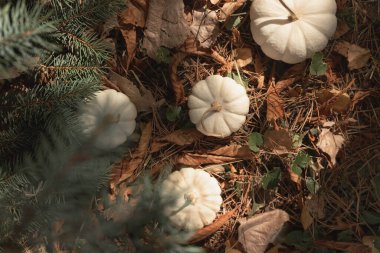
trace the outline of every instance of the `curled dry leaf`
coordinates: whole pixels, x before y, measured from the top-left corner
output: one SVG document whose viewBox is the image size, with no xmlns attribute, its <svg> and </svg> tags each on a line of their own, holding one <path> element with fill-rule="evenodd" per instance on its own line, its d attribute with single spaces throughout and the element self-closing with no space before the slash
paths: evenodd
<svg viewBox="0 0 380 253">
<path fill-rule="evenodd" d="M 244 249 L 249 253 L 264 253 L 269 243 L 273 242 L 276 237 L 280 232 L 285 222 L 289 221 L 289 216 L 286 212 L 279 209 L 276 209 L 271 211 L 255 215 L 246 221 L 243 221 L 238 229 L 239 238 L 239 242 L 243 244 Z"/>
<path fill-rule="evenodd" d="M 342 146 L 344 142 L 345 141 L 343 136 L 341 135 L 336 135 L 331 132 L 330 129 L 324 128 L 323 128 L 321 133 L 319 135 L 319 139 L 317 145 L 318 148 L 325 153 L 329 155 L 332 165 L 336 165 L 336 156 Z"/>
<path fill-rule="evenodd" d="M 156 102 L 151 92 L 145 88 L 146 87 L 141 86 L 141 93 L 139 88 L 135 85 L 128 79 L 116 73 L 111 71 L 110 78 L 110 82 L 114 85 L 119 88 L 120 91 L 127 95 L 130 99 L 135 105 L 138 111 L 151 111 L 152 107 L 156 107 Z"/>
<path fill-rule="evenodd" d="M 217 15 L 215 11 L 206 10 L 204 11 L 193 11 L 193 21 L 190 27 L 192 33 L 199 42 L 201 47 L 206 48 L 210 48 L 213 43 L 215 42 L 219 31 L 218 20 Z"/>
<path fill-rule="evenodd" d="M 118 184 L 123 181 L 130 179 L 130 181 L 134 180 L 135 175 L 134 175 L 136 171 L 142 162 L 148 150 L 153 128 L 152 126 L 152 122 L 147 123 L 142 131 L 141 137 L 137 148 L 133 152 L 130 157 L 128 156 L 122 159 L 122 161 L 114 165 L 113 170 L 113 176 L 110 183 L 111 187 Z"/>
<path fill-rule="evenodd" d="M 195 232 L 195 234 L 189 239 L 188 243 L 191 244 L 195 243 L 204 239 L 214 233 L 219 229 L 225 224 L 226 224 L 229 219 L 234 216 L 235 210 L 232 210 L 227 213 L 220 216 L 211 224 L 202 228 Z"/>
<path fill-rule="evenodd" d="M 345 41 L 341 41 L 335 45 L 334 50 L 335 51 L 343 56 L 347 58 L 348 63 L 348 67 L 350 70 L 359 69 L 365 66 L 370 58 L 371 54 L 369 49 L 363 48 L 359 46 L 354 44 L 350 44 L 349 42 Z"/>
<path fill-rule="evenodd" d="M 234 52 L 235 57 L 237 65 L 240 67 L 244 67 L 252 62 L 253 58 L 252 56 L 252 52 L 250 48 L 238 48 L 233 50 Z"/>
<path fill-rule="evenodd" d="M 341 242 L 322 240 L 318 240 L 313 243 L 317 246 L 336 250 L 343 251 L 347 253 L 371 253 L 371 248 L 366 245 L 357 243 L 345 242 Z"/>
<path fill-rule="evenodd" d="M 187 145 L 191 144 L 201 139 L 204 135 L 195 129 L 194 128 L 192 129 L 180 129 L 173 132 L 166 136 L 156 139 L 154 139 L 151 145 L 151 152 L 156 152 L 160 150 L 163 147 L 169 144 L 175 144 L 180 146 Z"/>
<path fill-rule="evenodd" d="M 146 23 L 145 37 L 143 42 L 143 46 L 147 51 L 147 53 L 151 58 L 156 59 L 156 51 L 162 46 L 173 48 L 179 46 L 184 43 L 189 33 L 189 26 L 185 18 L 184 9 L 184 2 L 176 0 L 151 0 L 149 3 L 148 17 Z"/>
<path fill-rule="evenodd" d="M 266 94 L 267 96 L 267 111 L 266 118 L 267 116 L 267 121 L 272 122 L 274 122 L 278 119 L 283 118 L 285 117 L 284 104 L 282 99 L 276 89 L 276 87 L 273 81 L 271 81 L 269 85 L 269 87 Z"/>
<path fill-rule="evenodd" d="M 181 52 L 178 52 L 172 57 L 169 68 L 169 75 L 172 85 L 176 100 L 176 103 L 179 104 L 185 102 L 185 94 L 183 85 L 182 81 L 178 78 L 177 71 L 178 66 L 183 60 L 186 56 L 186 54 Z"/>
<path fill-rule="evenodd" d="M 293 148 L 293 142 L 292 138 L 290 134 L 287 130 L 283 129 L 276 130 L 270 129 L 268 129 L 264 134 L 264 147 L 279 155 L 282 154 L 290 153 Z"/>
</svg>

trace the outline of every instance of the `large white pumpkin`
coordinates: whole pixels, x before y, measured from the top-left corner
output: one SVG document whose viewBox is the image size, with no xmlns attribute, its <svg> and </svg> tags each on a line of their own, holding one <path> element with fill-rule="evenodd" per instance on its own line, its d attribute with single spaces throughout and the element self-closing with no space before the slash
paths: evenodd
<svg viewBox="0 0 380 253">
<path fill-rule="evenodd" d="M 112 89 L 101 91 L 95 93 L 95 97 L 83 105 L 80 109 L 80 114 L 79 119 L 82 126 L 82 131 L 85 136 L 93 138 L 95 146 L 101 149 L 111 149 L 116 147 L 125 142 L 128 136 L 132 134 L 136 125 L 135 119 L 137 115 L 136 107 L 125 94 L 116 91 Z"/>
<path fill-rule="evenodd" d="M 246 115 L 249 110 L 249 99 L 243 86 L 237 83 L 232 79 L 228 77 L 223 77 L 219 75 L 212 75 L 203 80 L 202 80 L 195 84 L 189 97 L 188 103 L 190 120 L 195 124 L 197 129 L 202 133 L 209 136 L 224 137 L 231 135 L 231 133 L 237 131 L 244 123 L 246 119 Z"/>
<path fill-rule="evenodd" d="M 221 190 L 216 179 L 206 172 L 200 169 L 195 169 L 187 167 L 172 173 L 163 182 L 160 189 L 160 194 L 162 202 L 165 206 L 164 212 L 168 215 L 171 221 L 178 227 L 188 230 L 194 230 L 199 229 L 206 225 L 211 224 L 220 208 L 222 201 L 221 195 Z"/>
<path fill-rule="evenodd" d="M 250 12 L 251 24 L 251 32 L 256 43 L 260 45 L 264 53 L 272 59 L 279 60 L 292 64 L 300 62 L 310 57 L 316 52 L 320 51 L 325 48 L 330 37 L 334 34 L 337 24 L 337 19 L 335 15 L 337 6 L 334 0 L 254 0 L 251 6 Z"/>
</svg>

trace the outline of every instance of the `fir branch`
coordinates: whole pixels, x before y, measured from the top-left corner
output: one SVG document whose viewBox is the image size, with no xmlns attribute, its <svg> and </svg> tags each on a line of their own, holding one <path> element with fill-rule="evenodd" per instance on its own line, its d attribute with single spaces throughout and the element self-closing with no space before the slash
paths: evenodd
<svg viewBox="0 0 380 253">
<path fill-rule="evenodd" d="M 46 50 L 52 50 L 57 49 L 57 46 L 49 41 L 49 36 L 54 29 L 53 22 L 48 22 L 42 23 L 40 19 L 40 14 L 42 10 L 42 6 L 37 5 L 28 11 L 24 1 L 20 1 L 15 5 L 8 4 L 0 9 L 0 78 L 10 78 L 8 71 L 11 69 L 16 69 L 19 71 L 23 71 L 30 67 L 37 62 L 34 58 Z"/>
</svg>

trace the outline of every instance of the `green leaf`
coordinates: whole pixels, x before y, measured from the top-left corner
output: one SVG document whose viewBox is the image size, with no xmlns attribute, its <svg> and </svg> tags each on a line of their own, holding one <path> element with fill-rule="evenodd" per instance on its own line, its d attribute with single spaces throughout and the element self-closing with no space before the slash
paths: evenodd
<svg viewBox="0 0 380 253">
<path fill-rule="evenodd" d="M 302 251 L 306 251 L 311 248 L 312 244 L 312 238 L 306 233 L 302 231 L 292 231 L 287 235 L 285 239 L 285 243 L 288 245 L 293 246 L 298 249 Z"/>
<path fill-rule="evenodd" d="M 380 174 L 377 175 L 373 178 L 371 180 L 372 185 L 374 189 L 375 194 L 377 198 L 380 198 Z"/>
<path fill-rule="evenodd" d="M 302 152 L 299 152 L 295 158 L 294 162 L 292 163 L 300 167 L 301 168 L 306 168 L 309 164 L 311 159 L 309 155 L 304 152 L 300 151 Z"/>
<path fill-rule="evenodd" d="M 323 54 L 320 52 L 318 52 L 313 55 L 310 67 L 310 74 L 318 76 L 323 75 L 326 73 L 327 67 L 326 63 L 323 62 Z"/>
<path fill-rule="evenodd" d="M 166 111 L 166 117 L 168 121 L 173 122 L 175 121 L 179 118 L 180 114 L 180 113 L 182 109 L 180 106 L 169 106 L 167 110 Z"/>
<path fill-rule="evenodd" d="M 292 144 L 293 142 L 292 146 L 294 149 L 299 148 L 302 144 L 302 142 L 303 136 L 297 135 L 299 134 L 294 134 L 292 137 Z"/>
<path fill-rule="evenodd" d="M 274 168 L 273 170 L 265 174 L 262 179 L 261 183 L 263 187 L 265 190 L 270 189 L 271 189 L 277 186 L 278 182 L 280 181 L 282 177 L 282 173 L 280 168 Z"/>
<path fill-rule="evenodd" d="M 168 64 L 170 63 L 171 58 L 171 54 L 170 50 L 164 47 L 160 47 L 159 49 L 158 47 L 156 54 L 156 58 L 158 62 L 162 62 Z"/>
<path fill-rule="evenodd" d="M 231 16 L 227 21 L 225 24 L 226 29 L 229 31 L 230 31 L 234 28 L 238 26 L 241 22 L 242 18 L 241 16 Z"/>
<path fill-rule="evenodd" d="M 370 225 L 380 224 L 380 214 L 378 213 L 368 211 L 364 210 L 361 214 L 361 220 L 365 222 Z"/>
<path fill-rule="evenodd" d="M 291 166 L 291 170 L 296 174 L 299 176 L 301 176 L 302 172 L 302 168 L 301 168 L 298 166 L 294 164 Z"/>
<path fill-rule="evenodd" d="M 355 233 L 351 230 L 345 230 L 340 232 L 339 232 L 337 236 L 337 240 L 343 242 L 349 242 L 353 241 L 354 237 L 355 237 Z"/>
<path fill-rule="evenodd" d="M 313 178 L 307 178 L 306 181 L 306 185 L 307 189 L 311 192 L 309 193 L 315 194 L 317 193 L 320 187 L 317 181 Z"/>
<path fill-rule="evenodd" d="M 257 152 L 259 152 L 259 147 L 263 145 L 263 138 L 262 134 L 261 134 L 257 132 L 254 132 L 249 135 L 248 140 L 249 147 L 252 151 Z"/>
<path fill-rule="evenodd" d="M 374 248 L 380 251 L 380 237 L 378 237 L 376 238 L 375 239 L 373 243 L 374 245 Z"/>
</svg>

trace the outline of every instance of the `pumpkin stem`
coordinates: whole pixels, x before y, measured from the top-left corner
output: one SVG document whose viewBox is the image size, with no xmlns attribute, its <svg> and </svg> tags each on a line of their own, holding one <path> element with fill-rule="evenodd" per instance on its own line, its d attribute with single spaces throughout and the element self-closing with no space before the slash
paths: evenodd
<svg viewBox="0 0 380 253">
<path fill-rule="evenodd" d="M 191 203 L 191 204 L 195 204 L 198 198 L 196 193 L 193 191 L 189 192 L 184 195 L 185 200 Z"/>
<path fill-rule="evenodd" d="M 214 101 L 213 103 L 212 101 L 211 108 L 213 111 L 219 111 L 217 112 L 221 111 L 222 107 L 221 103 L 218 101 Z"/>
<path fill-rule="evenodd" d="M 298 18 L 294 12 L 287 6 L 283 0 L 279 0 L 280 2 L 284 7 L 285 8 L 289 11 L 290 15 L 288 16 L 288 20 L 291 22 L 298 20 Z"/>
</svg>

